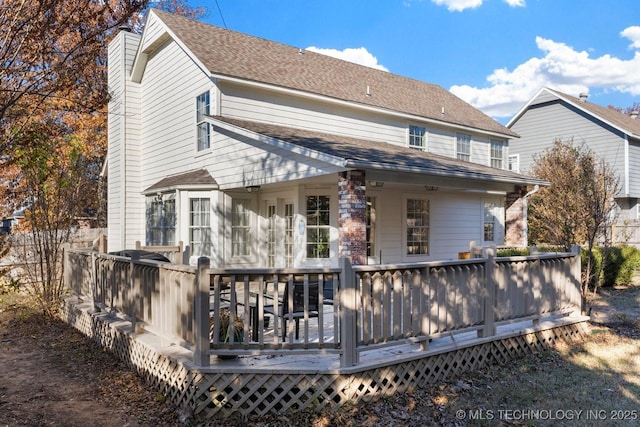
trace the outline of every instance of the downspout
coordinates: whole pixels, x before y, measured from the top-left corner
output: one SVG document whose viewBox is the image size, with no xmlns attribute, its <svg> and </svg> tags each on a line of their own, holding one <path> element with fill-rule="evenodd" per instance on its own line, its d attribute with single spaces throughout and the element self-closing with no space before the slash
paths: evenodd
<svg viewBox="0 0 640 427">
<path fill-rule="evenodd" d="M 523 214 L 523 247 L 528 247 L 528 199 L 533 195 L 539 191 L 539 185 L 536 184 L 533 189 L 526 194 L 523 198 L 523 204 L 522 208 Z"/>
</svg>

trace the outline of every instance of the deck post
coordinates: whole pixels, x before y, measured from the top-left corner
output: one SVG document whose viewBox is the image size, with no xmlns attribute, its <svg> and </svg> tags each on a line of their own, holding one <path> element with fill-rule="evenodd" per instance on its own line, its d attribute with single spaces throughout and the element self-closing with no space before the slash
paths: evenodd
<svg viewBox="0 0 640 427">
<path fill-rule="evenodd" d="M 487 255 L 485 263 L 485 284 L 484 307 L 484 327 L 478 331 L 478 337 L 486 337 L 496 335 L 495 316 L 495 309 L 494 311 L 495 301 L 496 280 L 495 273 L 496 268 L 495 255 L 495 247 L 491 247 L 486 249 Z"/>
<path fill-rule="evenodd" d="M 358 363 L 356 319 L 358 311 L 357 300 L 357 290 L 355 276 L 352 267 L 351 258 L 347 257 L 340 258 L 341 276 L 340 303 L 342 310 L 342 326 L 340 344 L 342 349 L 341 356 L 341 367 L 348 367 L 356 365 Z"/>
<path fill-rule="evenodd" d="M 210 260 L 206 257 L 199 257 L 197 263 L 197 269 L 195 281 L 195 319 L 194 323 L 195 337 L 195 346 L 193 356 L 194 364 L 203 367 L 210 365 L 210 361 L 209 350 L 210 350 L 208 321 L 209 315 L 209 297 L 210 287 L 208 270 L 210 266 Z"/>
<path fill-rule="evenodd" d="M 139 293 L 136 278 L 136 272 L 135 263 L 139 261 L 140 257 L 140 254 L 134 251 L 131 255 L 130 262 L 130 289 L 129 293 L 130 297 L 129 306 L 129 313 L 131 324 L 132 332 L 136 334 L 137 326 L 137 312 L 136 307 L 139 300 Z"/>
</svg>

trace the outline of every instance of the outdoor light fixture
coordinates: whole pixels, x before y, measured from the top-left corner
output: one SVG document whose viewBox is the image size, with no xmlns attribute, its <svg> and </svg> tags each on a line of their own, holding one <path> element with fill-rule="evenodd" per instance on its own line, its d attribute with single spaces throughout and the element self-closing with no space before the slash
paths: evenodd
<svg viewBox="0 0 640 427">
<path fill-rule="evenodd" d="M 250 185 L 245 187 L 247 191 L 251 193 L 253 192 L 257 192 L 260 190 L 261 186 L 259 185 Z"/>
</svg>

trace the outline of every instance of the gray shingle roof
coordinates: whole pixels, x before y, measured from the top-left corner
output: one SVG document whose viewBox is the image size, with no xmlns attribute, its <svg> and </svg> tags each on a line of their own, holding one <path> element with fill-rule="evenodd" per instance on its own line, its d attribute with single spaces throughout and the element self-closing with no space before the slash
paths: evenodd
<svg viewBox="0 0 640 427">
<path fill-rule="evenodd" d="M 305 92 L 424 118 L 512 137 L 519 136 L 514 132 L 439 86 L 364 66 L 252 36 L 229 30 L 154 9 L 153 11 L 175 35 L 214 75 L 231 77 Z M 366 94 L 369 87 L 370 97 Z"/>
<path fill-rule="evenodd" d="M 281 126 L 227 118 L 218 116 L 214 118 L 253 132 L 346 160 L 347 167 L 374 167 L 386 170 L 409 171 L 429 175 L 469 178 L 518 184 L 533 185 L 537 184 L 546 185 L 545 181 L 525 176 L 509 171 L 421 151 L 402 146 L 318 132 L 308 131 Z"/>
<path fill-rule="evenodd" d="M 196 188 L 204 187 L 217 188 L 217 183 L 213 177 L 209 173 L 209 172 L 203 169 L 199 169 L 176 175 L 165 177 L 142 192 L 147 193 L 181 187 L 182 188 Z"/>
</svg>

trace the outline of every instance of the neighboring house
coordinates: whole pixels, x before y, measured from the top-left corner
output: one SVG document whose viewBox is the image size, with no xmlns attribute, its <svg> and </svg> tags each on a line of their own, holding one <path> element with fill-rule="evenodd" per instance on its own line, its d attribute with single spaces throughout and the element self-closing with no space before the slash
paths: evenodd
<svg viewBox="0 0 640 427">
<path fill-rule="evenodd" d="M 474 241 L 481 246 L 523 243 L 526 239 L 522 200 L 525 194 L 542 181 L 507 171 L 508 140 L 518 135 L 440 87 L 155 10 L 150 11 L 142 37 L 123 30 L 109 46 L 109 84 L 112 97 L 109 105 L 108 206 L 108 250 L 132 248 L 137 240 L 149 245 L 170 245 L 180 241 L 189 246 L 193 257 L 208 256 L 215 267 L 266 266 L 282 267 L 337 266 L 340 256 L 351 256 L 355 263 L 396 263 L 457 258 Z"/>
<path fill-rule="evenodd" d="M 509 141 L 509 162 L 512 170 L 527 174 L 532 170 L 536 156 L 552 146 L 555 140 L 573 141 L 574 145 L 584 144 L 612 168 L 619 180 L 620 191 L 616 199 L 619 210 L 619 215 L 614 234 L 618 242 L 640 245 L 640 134 L 640 122 L 637 118 L 637 113 L 627 115 L 612 109 L 588 102 L 586 93 L 577 98 L 546 87 L 537 92 L 532 98 L 508 123 L 507 127 L 519 134 L 520 138 Z"/>
</svg>

